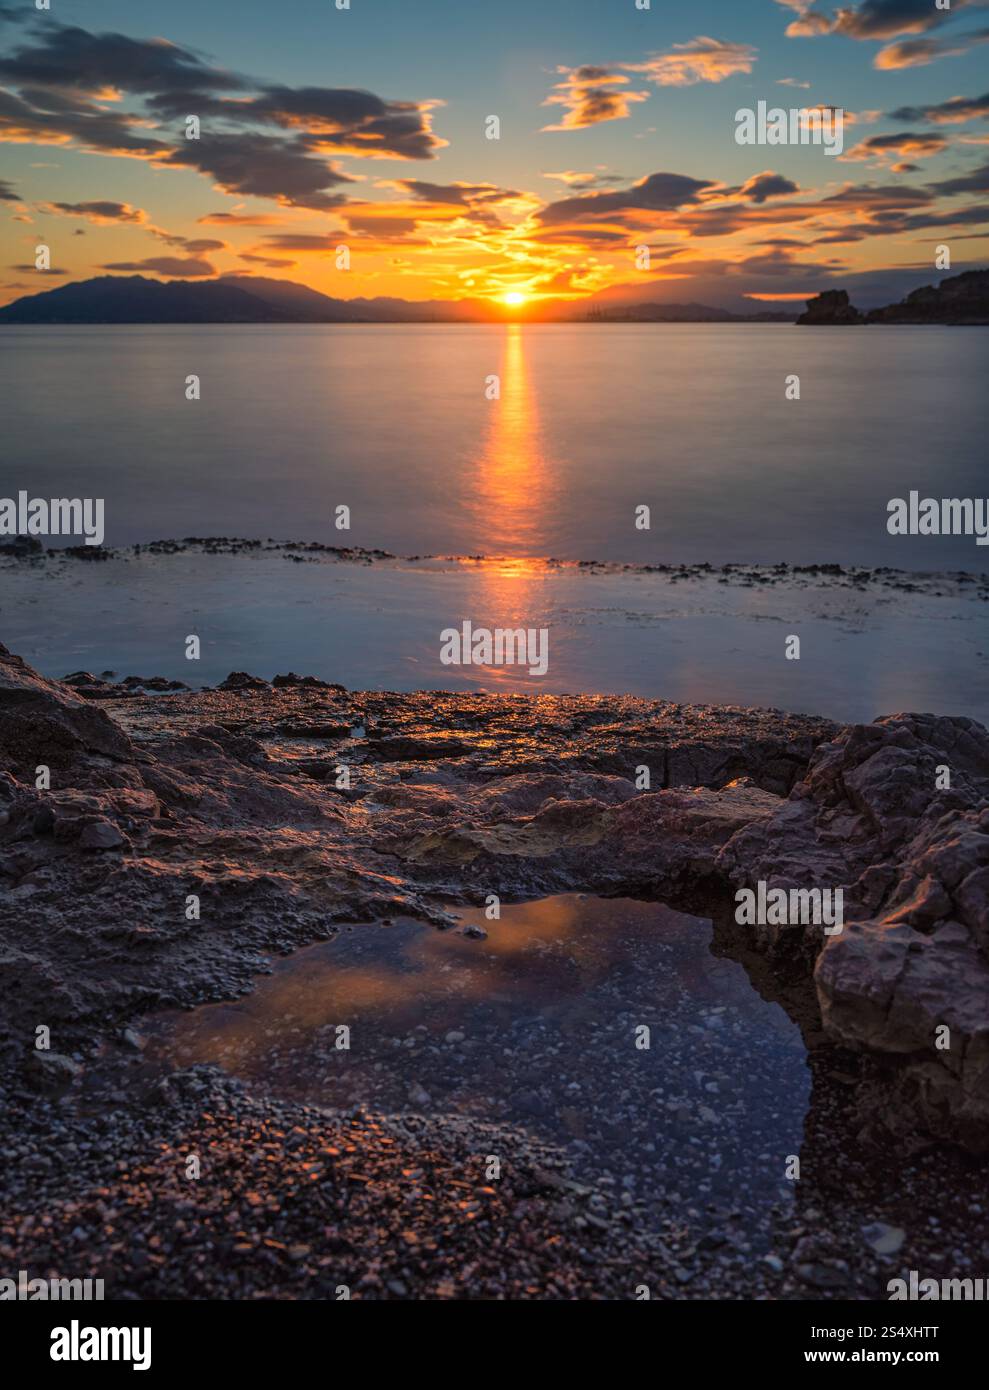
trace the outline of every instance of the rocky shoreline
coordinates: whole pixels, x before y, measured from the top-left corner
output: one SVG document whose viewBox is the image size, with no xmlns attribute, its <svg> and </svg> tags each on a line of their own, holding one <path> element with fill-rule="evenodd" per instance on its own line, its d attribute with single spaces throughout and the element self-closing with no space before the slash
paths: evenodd
<svg viewBox="0 0 989 1390">
<path fill-rule="evenodd" d="M 824 291 L 808 301 L 806 311 L 796 321 L 799 326 L 846 326 L 872 324 L 982 326 L 989 324 L 989 270 L 973 270 L 942 280 L 937 286 L 927 285 L 910 292 L 903 301 L 862 313 L 851 304 L 847 290 Z"/>
<path fill-rule="evenodd" d="M 918 571 L 885 566 L 866 566 L 825 563 L 759 565 L 743 563 L 632 563 L 584 558 L 531 557 L 524 562 L 535 571 L 592 576 L 654 575 L 672 585 L 708 578 L 720 585 L 748 588 L 843 589 L 861 593 L 889 591 L 935 595 L 976 595 L 979 600 L 989 602 L 989 572 L 962 569 Z M 486 554 L 456 555 L 402 555 L 377 548 L 331 545 L 314 541 L 259 540 L 225 536 L 172 538 L 118 547 L 102 545 L 46 546 L 36 537 L 21 536 L 0 542 L 0 564 L 7 563 L 14 571 L 57 570 L 81 561 L 97 565 L 110 561 L 128 562 L 144 557 L 277 555 L 294 564 L 336 564 L 366 567 L 380 566 L 415 569 L 464 568 L 498 566 L 506 557 Z"/>
<path fill-rule="evenodd" d="M 150 679 L 121 684 L 77 672 L 70 685 L 46 680 L 0 648 L 0 982 L 1 1125 L 6 1155 L 0 1253 L 6 1264 L 111 1270 L 131 1297 L 330 1297 L 340 1284 L 365 1297 L 633 1297 L 642 1283 L 657 1297 L 873 1297 L 902 1252 L 950 1273 L 989 1247 L 986 1207 L 966 1175 L 989 1143 L 989 734 L 972 719 L 900 714 L 852 728 L 779 711 L 691 706 L 618 697 L 356 692 L 291 673 L 271 681 L 236 672 L 218 690 L 167 691 Z M 719 949 L 744 961 L 759 991 L 779 1001 L 804 1030 L 815 1087 L 796 1214 L 780 1205 L 779 1255 L 758 1259 L 731 1237 L 731 1213 L 720 1213 L 716 1239 L 706 1216 L 672 1213 L 661 1235 L 630 1205 L 574 1181 L 563 1159 L 524 1133 L 487 1133 L 454 1116 L 338 1115 L 255 1096 L 211 1067 L 175 1074 L 146 1096 L 124 1088 L 93 1104 L 83 1082 L 98 1055 L 137 1049 L 143 1015 L 248 993 L 269 959 L 354 924 L 410 917 L 458 931 L 446 905 L 577 892 L 660 899 L 714 920 Z M 731 913 L 732 889 L 762 881 L 781 887 L 843 887 L 846 929 L 825 941 L 818 928 L 742 933 Z M 923 1193 L 937 1195 L 940 1229 L 862 1238 L 861 1228 L 887 1227 Z M 192 1147 L 215 1154 L 214 1181 L 187 1182 L 180 1163 Z M 508 1181 L 485 1182 L 481 1160 L 493 1142 L 512 1158 Z M 36 789 L 37 767 L 50 768 L 51 788 Z M 40 1026 L 50 1029 L 50 1050 L 35 1048 Z M 948 1048 L 934 1046 L 941 1025 L 951 1029 Z"/>
</svg>

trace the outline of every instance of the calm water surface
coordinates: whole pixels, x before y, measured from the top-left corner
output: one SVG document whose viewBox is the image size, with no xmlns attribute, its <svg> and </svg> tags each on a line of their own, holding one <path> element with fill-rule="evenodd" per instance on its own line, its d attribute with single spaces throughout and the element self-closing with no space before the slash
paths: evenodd
<svg viewBox="0 0 989 1390">
<path fill-rule="evenodd" d="M 184 535 L 236 535 L 349 542 L 403 553 L 478 553 L 642 561 L 838 562 L 920 569 L 984 568 L 987 552 L 970 538 L 899 538 L 886 535 L 886 503 L 914 488 L 941 497 L 983 493 L 989 332 L 979 329 L 883 328 L 814 331 L 785 326 L 575 325 L 6 327 L 0 330 L 5 382 L 3 494 L 100 496 L 106 499 L 108 544 Z M 336 506 L 351 507 L 353 528 L 342 536 L 333 526 Z M 801 376 L 802 400 L 784 400 L 784 377 Z M 652 530 L 635 530 L 634 507 L 651 506 Z M 185 401 L 185 378 L 200 375 L 202 400 Z M 486 400 L 485 380 L 499 375 L 501 400 Z"/>
<path fill-rule="evenodd" d="M 308 1103 L 389 1112 L 452 1113 L 522 1126 L 568 1150 L 578 1172 L 592 1178 L 613 1174 L 621 1190 L 647 1204 L 648 1220 L 658 1222 L 670 1193 L 690 1192 L 694 1201 L 745 1208 L 750 1235 L 766 1248 L 771 1210 L 793 1201 L 793 1185 L 783 1179 L 787 1154 L 799 1153 L 811 1082 L 800 1032 L 779 1006 L 760 998 L 741 965 L 711 952 L 711 923 L 655 903 L 566 895 L 503 907 L 501 920 L 490 922 L 479 908 L 450 909 L 488 934 L 478 941 L 410 921 L 344 928 L 335 940 L 288 956 L 247 998 L 161 1017 L 149 1025 L 142 1065 L 155 1069 L 212 1062 L 264 1092 Z M 342 1048 L 340 1026 L 350 1029 Z"/>
</svg>

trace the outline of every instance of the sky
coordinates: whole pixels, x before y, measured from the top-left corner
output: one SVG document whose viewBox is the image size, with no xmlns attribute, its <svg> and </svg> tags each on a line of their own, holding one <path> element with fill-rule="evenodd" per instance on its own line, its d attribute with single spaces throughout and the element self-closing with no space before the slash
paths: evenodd
<svg viewBox="0 0 989 1390">
<path fill-rule="evenodd" d="M 198 281 L 231 274 L 275 276 L 343 298 L 386 295 L 413 300 L 479 298 L 535 313 L 548 301 L 651 299 L 755 309 L 785 307 L 827 287 L 847 287 L 861 307 L 895 300 L 912 287 L 941 278 L 936 248 L 948 245 L 951 271 L 989 264 L 989 0 L 856 0 L 841 7 L 819 0 L 625 0 L 348 0 L 175 0 L 49 0 L 0 0 L 0 303 L 102 273 Z M 737 144 L 738 112 L 777 107 L 842 111 L 842 153 L 829 156 L 821 144 Z M 38 246 L 50 247 L 50 269 L 36 269 Z"/>
</svg>

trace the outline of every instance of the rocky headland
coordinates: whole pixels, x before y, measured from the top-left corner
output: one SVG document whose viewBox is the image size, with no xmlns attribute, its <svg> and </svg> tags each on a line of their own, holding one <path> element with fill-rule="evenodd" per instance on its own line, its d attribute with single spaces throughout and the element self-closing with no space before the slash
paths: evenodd
<svg viewBox="0 0 989 1390">
<path fill-rule="evenodd" d="M 0 1253 L 9 1263 L 113 1265 L 133 1296 L 323 1296 L 343 1282 L 370 1296 L 464 1296 L 473 1297 L 628 1297 L 641 1278 L 663 1296 L 868 1295 L 869 1264 L 850 1272 L 817 1222 L 832 1181 L 842 1187 L 843 1212 L 864 1173 L 841 1177 L 856 1143 L 915 1163 L 902 1191 L 949 1182 L 943 1211 L 964 1200 L 964 1221 L 989 1243 L 982 1205 L 969 1208 L 964 1166 L 989 1149 L 989 733 L 972 719 L 897 714 L 855 727 L 769 710 L 688 706 L 621 697 L 359 692 L 291 673 L 269 680 L 239 672 L 214 690 L 175 690 L 138 676 L 118 684 L 80 671 L 66 683 L 47 680 L 0 647 L 0 1057 L 6 1192 L 0 1214 Z M 499 1137 L 516 1158 L 512 1183 L 488 1184 L 481 1167 L 492 1138 L 451 1117 L 334 1116 L 249 1095 L 213 1067 L 178 1073 L 144 1096 L 122 1091 L 87 1109 L 83 1082 L 95 1057 L 139 1047 L 142 1016 L 246 993 L 269 960 L 350 925 L 409 916 L 455 932 L 449 904 L 533 898 L 563 891 L 654 898 L 713 919 L 719 950 L 744 961 L 761 993 L 780 1002 L 804 1030 L 816 1094 L 806 1138 L 814 1194 L 792 1235 L 792 1267 L 769 1260 L 754 1277 L 721 1270 L 717 1287 L 677 1288 L 684 1253 L 651 1236 L 632 1211 L 587 1223 L 583 1192 L 560 1161 L 515 1133 Z M 733 891 L 762 881 L 780 888 L 843 888 L 845 929 L 738 927 Z M 220 1157 L 224 1186 L 183 1183 L 178 1166 L 193 1137 Z M 36 1047 L 38 1028 L 50 1030 L 50 1049 Z"/>
<path fill-rule="evenodd" d="M 841 290 L 826 291 L 807 301 L 807 311 L 797 319 L 797 325 L 816 326 L 832 325 L 841 326 L 879 323 L 883 324 L 976 326 L 989 324 L 989 270 L 973 270 L 943 280 L 937 285 L 925 285 L 913 291 L 901 302 L 873 310 L 864 315 L 850 303 L 848 292 Z"/>
</svg>

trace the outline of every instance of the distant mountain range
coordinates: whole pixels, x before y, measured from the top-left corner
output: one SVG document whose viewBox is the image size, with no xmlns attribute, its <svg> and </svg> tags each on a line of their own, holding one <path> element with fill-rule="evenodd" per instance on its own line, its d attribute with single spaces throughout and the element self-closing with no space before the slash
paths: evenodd
<svg viewBox="0 0 989 1390">
<path fill-rule="evenodd" d="M 697 303 L 663 303 L 647 302 L 612 305 L 593 304 L 573 317 L 594 322 L 706 322 L 791 323 L 795 321 L 795 313 L 766 310 L 747 314 L 738 313 Z"/>
<path fill-rule="evenodd" d="M 507 316 L 506 308 L 491 300 L 411 301 L 389 297 L 342 299 L 331 297 L 294 282 L 254 276 L 227 276 L 216 280 L 163 282 L 140 276 L 102 276 L 21 298 L 0 309 L 0 324 L 100 324 L 231 323 L 256 324 L 434 322 L 502 322 Z M 524 317 L 541 322 L 720 322 L 834 324 L 873 322 L 924 323 L 989 323 L 989 271 L 978 269 L 914 291 L 900 304 L 878 309 L 863 317 L 850 303 L 847 292 L 830 290 L 808 301 L 807 312 L 797 319 L 795 313 L 768 310 L 741 313 L 697 303 L 622 302 L 613 290 L 584 301 L 540 301 Z"/>
<path fill-rule="evenodd" d="M 34 324 L 121 323 L 344 323 L 504 321 L 507 310 L 496 302 L 481 300 L 445 301 L 411 301 L 389 297 L 342 299 L 331 297 L 297 283 L 264 277 L 230 276 L 217 280 L 163 282 L 140 276 L 105 276 L 74 283 L 19 299 L 0 309 L 0 323 Z M 562 301 L 541 301 L 528 316 L 539 321 L 792 322 L 793 314 L 765 312 L 740 314 L 700 304 L 602 304 Z"/>
<path fill-rule="evenodd" d="M 258 277 L 228 277 L 217 280 L 163 282 L 140 276 L 105 276 L 65 285 L 39 294 L 24 297 L 0 308 L 0 322 L 25 324 L 118 323 L 276 323 L 426 321 L 440 319 L 451 321 L 480 316 L 474 303 L 435 302 L 415 303 L 398 299 L 336 299 L 292 282 Z"/>
</svg>

